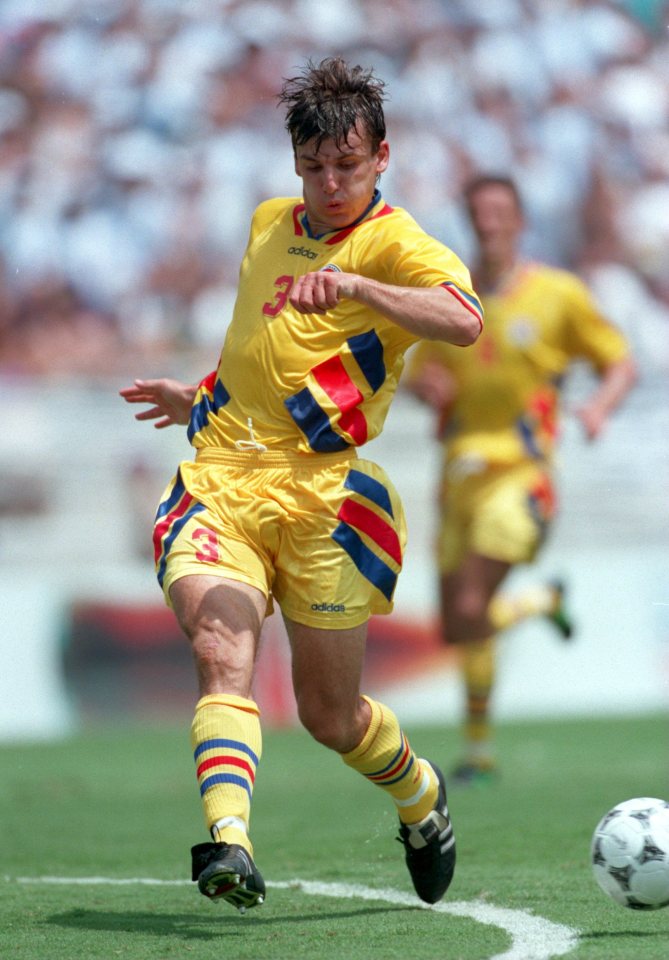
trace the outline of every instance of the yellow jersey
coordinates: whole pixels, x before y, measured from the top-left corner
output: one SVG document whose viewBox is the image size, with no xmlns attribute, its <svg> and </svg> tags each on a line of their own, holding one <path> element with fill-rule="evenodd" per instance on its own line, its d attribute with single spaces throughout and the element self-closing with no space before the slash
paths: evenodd
<svg viewBox="0 0 669 960">
<path fill-rule="evenodd" d="M 559 391 L 567 367 L 582 357 L 598 371 L 628 354 L 628 345 L 621 333 L 603 318 L 582 280 L 567 271 L 532 262 L 522 264 L 506 286 L 482 298 L 487 325 L 476 343 L 465 350 L 443 343 L 421 343 L 409 358 L 412 376 L 426 360 L 440 362 L 455 380 L 455 400 L 446 415 L 444 439 L 448 461 L 458 460 L 472 468 L 520 463 L 526 460 L 551 460 L 556 438 Z"/>
<path fill-rule="evenodd" d="M 323 315 L 301 313 L 291 307 L 289 297 L 295 279 L 306 272 L 329 270 L 362 275 L 387 284 L 424 287 L 441 285 L 481 319 L 482 307 L 472 288 L 468 270 L 453 252 L 423 231 L 405 210 L 387 205 L 377 190 L 367 210 L 354 225 L 316 237 L 311 234 L 303 202 L 297 198 L 278 198 L 261 203 L 253 216 L 249 240 L 240 270 L 238 295 L 217 370 L 202 381 L 194 400 L 188 437 L 195 448 L 229 446 L 252 439 L 274 450 L 288 449 L 306 453 L 340 451 L 366 443 L 380 433 L 404 364 L 404 352 L 419 339 L 369 307 L 347 299 Z"/>
</svg>

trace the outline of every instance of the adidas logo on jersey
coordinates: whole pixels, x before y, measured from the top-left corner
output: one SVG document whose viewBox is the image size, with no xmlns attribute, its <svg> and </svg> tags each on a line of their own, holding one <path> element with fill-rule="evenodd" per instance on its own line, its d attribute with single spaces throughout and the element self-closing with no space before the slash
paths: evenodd
<svg viewBox="0 0 669 960">
<path fill-rule="evenodd" d="M 316 259 L 317 255 L 315 252 L 308 249 L 302 246 L 298 247 L 293 246 L 288 249 L 288 253 L 292 255 L 298 255 L 306 257 L 311 260 Z"/>
<path fill-rule="evenodd" d="M 312 611 L 333 613 L 345 612 L 346 608 L 344 604 L 322 603 L 314 603 L 310 606 Z"/>
</svg>

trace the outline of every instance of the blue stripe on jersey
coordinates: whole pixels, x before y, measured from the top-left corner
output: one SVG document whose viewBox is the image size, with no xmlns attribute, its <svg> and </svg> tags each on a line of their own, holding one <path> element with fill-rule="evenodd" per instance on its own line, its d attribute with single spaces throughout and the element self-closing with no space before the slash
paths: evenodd
<svg viewBox="0 0 669 960">
<path fill-rule="evenodd" d="M 331 452 L 347 449 L 350 445 L 345 439 L 333 430 L 328 417 L 317 402 L 309 389 L 305 388 L 284 401 L 285 405 L 296 423 L 306 436 L 312 449 L 317 452 Z"/>
<path fill-rule="evenodd" d="M 360 494 L 370 500 L 382 509 L 392 517 L 394 517 L 391 501 L 387 488 L 377 480 L 355 469 L 351 469 L 346 478 L 344 485 L 355 492 Z"/>
<path fill-rule="evenodd" d="M 450 281 L 446 281 L 441 285 L 443 286 L 457 292 L 457 293 L 472 309 L 477 315 L 482 322 L 484 313 L 482 305 L 478 298 L 468 293 L 456 284 Z"/>
<path fill-rule="evenodd" d="M 390 567 L 374 554 L 364 543 L 360 537 L 348 524 L 341 522 L 332 534 L 332 538 L 347 552 L 362 575 L 368 580 L 390 601 L 396 585 L 397 576 Z"/>
<path fill-rule="evenodd" d="M 162 555 L 157 574 L 157 578 L 161 588 L 163 584 L 168 556 L 172 545 L 181 530 L 192 517 L 206 509 L 203 505 L 195 501 L 192 506 L 180 517 L 173 523 L 169 534 L 163 542 Z"/>
<path fill-rule="evenodd" d="M 227 739 L 216 738 L 204 741 L 198 745 L 194 752 L 194 760 L 197 760 L 202 753 L 209 750 L 222 748 L 233 749 L 246 754 L 253 762 L 257 766 L 259 762 L 259 758 L 251 748 L 244 742 Z"/>
<path fill-rule="evenodd" d="M 521 416 L 516 421 L 516 425 L 524 446 L 525 450 L 529 456 L 535 459 L 542 459 L 542 453 L 537 444 L 536 437 L 532 428 L 525 418 Z"/>
<path fill-rule="evenodd" d="M 201 797 L 211 787 L 217 784 L 233 784 L 246 790 L 250 798 L 251 796 L 251 787 L 249 783 L 245 778 L 232 774 L 214 774 L 202 782 L 200 789 Z"/>
<path fill-rule="evenodd" d="M 386 380 L 386 371 L 382 344 L 375 330 L 371 330 L 365 333 L 357 335 L 348 339 L 347 343 L 355 359 L 373 391 L 377 391 Z"/>
<path fill-rule="evenodd" d="M 200 400 L 192 409 L 187 434 L 189 442 L 193 439 L 194 435 L 207 425 L 210 413 L 215 413 L 230 400 L 230 396 L 228 392 L 221 381 L 217 379 L 215 383 L 212 399 L 204 393 Z"/>
</svg>

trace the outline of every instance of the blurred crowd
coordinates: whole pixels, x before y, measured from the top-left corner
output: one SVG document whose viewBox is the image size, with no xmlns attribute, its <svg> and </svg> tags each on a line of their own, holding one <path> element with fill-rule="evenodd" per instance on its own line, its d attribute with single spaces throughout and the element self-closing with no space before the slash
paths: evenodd
<svg viewBox="0 0 669 960">
<path fill-rule="evenodd" d="M 462 185 L 475 172 L 511 173 L 520 183 L 529 218 L 527 254 L 581 271 L 613 317 L 638 341 L 669 330 L 669 4 L 650 0 L 334 0 L 4 0 L 0 6 L 0 376 L 96 379 L 209 369 L 228 323 L 252 208 L 269 195 L 294 195 L 300 190 L 276 95 L 283 79 L 298 73 L 305 59 L 337 54 L 374 69 L 387 83 L 387 115 L 392 161 L 381 187 L 388 202 L 407 207 L 423 227 L 468 259 L 473 245 L 461 204 Z"/>
</svg>

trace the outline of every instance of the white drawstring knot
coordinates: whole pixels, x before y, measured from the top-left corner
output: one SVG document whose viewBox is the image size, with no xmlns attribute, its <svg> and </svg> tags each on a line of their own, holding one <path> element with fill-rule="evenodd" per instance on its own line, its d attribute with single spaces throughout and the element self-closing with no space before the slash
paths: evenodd
<svg viewBox="0 0 669 960">
<path fill-rule="evenodd" d="M 267 447 L 255 439 L 251 416 L 247 420 L 250 438 L 249 440 L 236 440 L 234 446 L 240 450 L 255 450 L 262 453 L 267 451 Z"/>
</svg>

